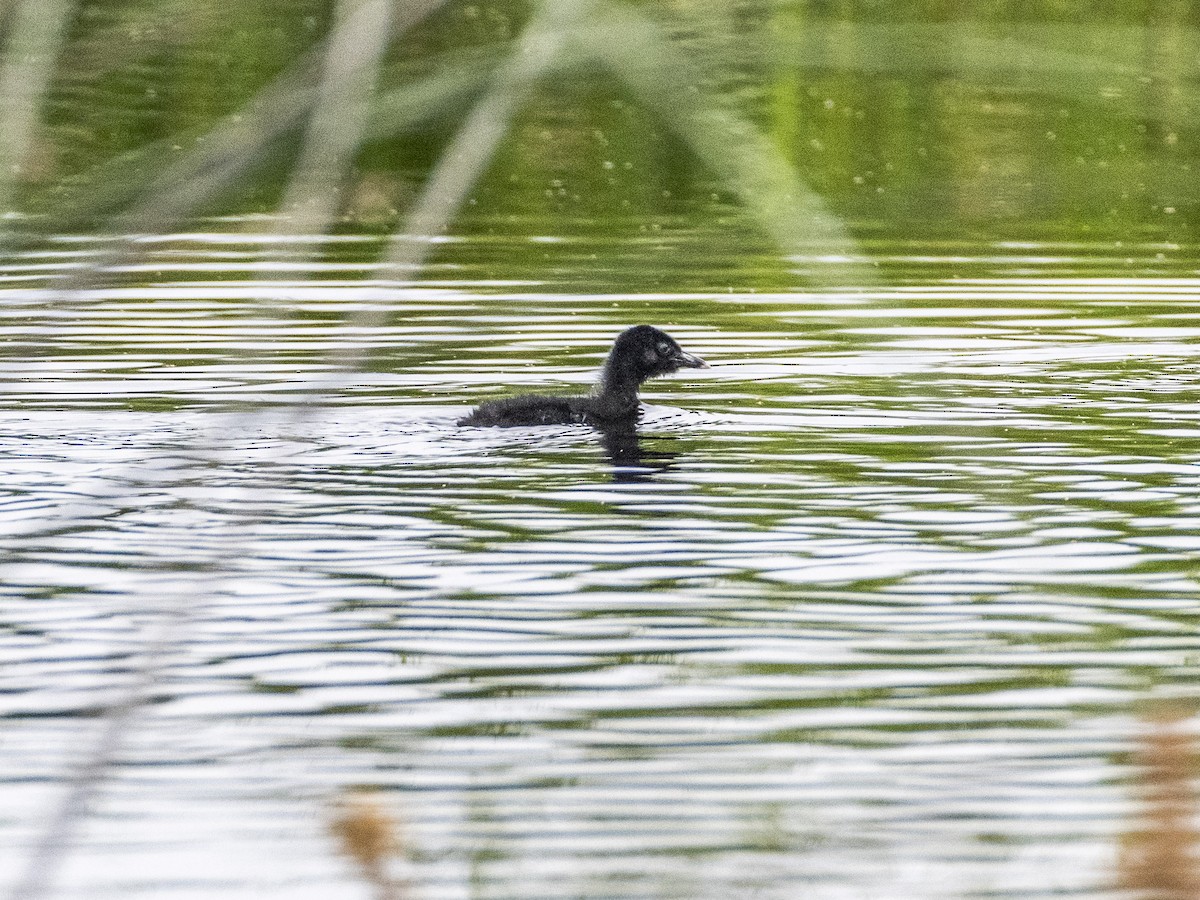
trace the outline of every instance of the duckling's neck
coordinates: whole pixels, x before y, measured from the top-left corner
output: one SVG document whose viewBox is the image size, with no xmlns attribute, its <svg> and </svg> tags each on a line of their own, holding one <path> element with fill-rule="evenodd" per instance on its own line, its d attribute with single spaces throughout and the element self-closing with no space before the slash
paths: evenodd
<svg viewBox="0 0 1200 900">
<path fill-rule="evenodd" d="M 637 410 L 639 405 L 638 392 L 642 380 L 629 366 L 624 366 L 610 358 L 606 363 L 593 396 L 597 402 L 613 415 L 629 414 Z"/>
</svg>

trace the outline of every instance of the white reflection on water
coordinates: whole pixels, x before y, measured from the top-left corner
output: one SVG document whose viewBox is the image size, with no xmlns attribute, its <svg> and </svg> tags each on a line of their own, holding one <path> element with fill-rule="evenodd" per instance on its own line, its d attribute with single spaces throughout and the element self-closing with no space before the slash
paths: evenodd
<svg viewBox="0 0 1200 900">
<path fill-rule="evenodd" d="M 1120 785 L 1130 702 L 1153 693 L 1194 693 L 1200 476 L 1198 338 L 1193 279 L 975 278 L 837 298 L 797 294 L 745 297 L 659 294 L 653 318 L 715 364 L 710 372 L 654 382 L 636 456 L 614 456 L 589 429 L 458 430 L 453 419 L 485 395 L 586 383 L 617 328 L 643 316 L 647 301 L 443 287 L 420 292 L 391 323 L 362 336 L 380 355 L 334 402 L 304 411 L 231 409 L 224 402 L 287 401 L 324 371 L 348 310 L 402 296 L 340 282 L 190 283 L 162 259 L 165 283 L 91 293 L 79 307 L 42 307 L 36 294 L 15 291 L 0 327 L 38 352 L 0 361 L 0 522 L 6 554 L 0 598 L 0 860 L 19 859 L 164 603 L 177 594 L 194 599 L 167 666 L 66 871 L 67 896 L 331 896 L 354 882 L 324 832 L 330 798 L 352 785 L 378 785 L 408 825 L 416 897 L 796 897 L 891 896 L 1101 896 L 1127 801 Z"/>
</svg>

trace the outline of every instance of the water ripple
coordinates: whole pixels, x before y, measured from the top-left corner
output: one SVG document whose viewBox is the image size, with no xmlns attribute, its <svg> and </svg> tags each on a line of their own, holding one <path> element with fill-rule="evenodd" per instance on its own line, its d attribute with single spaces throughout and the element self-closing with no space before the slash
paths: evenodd
<svg viewBox="0 0 1200 900">
<path fill-rule="evenodd" d="M 1194 270 L 1136 278 L 1073 245 L 897 248 L 889 264 L 913 269 L 892 288 L 844 293 L 562 295 L 516 279 L 472 282 L 446 268 L 420 287 L 341 279 L 372 272 L 351 241 L 339 263 L 263 273 L 249 236 L 188 236 L 149 249 L 139 283 L 57 298 L 30 281 L 43 269 L 76 265 L 87 245 L 0 268 L 0 331 L 17 351 L 0 360 L 0 517 L 5 555 L 0 593 L 1 859 L 25 848 L 99 711 L 119 697 L 157 621 L 183 604 L 151 703 L 118 762 L 103 808 L 73 861 L 66 892 L 182 898 L 250 890 L 324 897 L 347 889 L 349 876 L 321 833 L 330 797 L 355 784 L 381 787 L 411 834 L 415 897 L 787 897 L 898 896 L 1101 896 L 1122 815 L 1131 703 L 1152 694 L 1195 694 L 1200 492 L 1200 326 Z M 663 324 L 714 367 L 648 384 L 637 458 L 615 458 L 589 428 L 458 429 L 453 421 L 475 402 L 513 390 L 583 389 L 620 326 L 643 318 Z M 320 403 L 286 406 L 329 374 L 329 353 L 352 340 L 372 349 L 369 366 Z M 369 330 L 349 325 L 355 313 L 402 310 Z M 930 270 L 987 272 L 984 278 L 927 277 Z M 236 282 L 192 280 L 238 268 Z"/>
</svg>

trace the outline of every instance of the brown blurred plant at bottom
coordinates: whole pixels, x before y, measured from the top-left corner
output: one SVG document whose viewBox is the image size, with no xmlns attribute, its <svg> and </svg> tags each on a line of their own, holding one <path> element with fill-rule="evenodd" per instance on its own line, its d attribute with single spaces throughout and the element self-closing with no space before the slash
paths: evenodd
<svg viewBox="0 0 1200 900">
<path fill-rule="evenodd" d="M 1134 755 L 1134 760 L 1140 771 L 1136 784 L 1142 808 L 1136 827 L 1122 835 L 1119 852 L 1117 886 L 1150 900 L 1200 900 L 1200 832 L 1197 828 L 1197 800 L 1192 781 L 1196 754 L 1192 738 L 1182 730 L 1183 717 L 1179 715 L 1161 715 L 1147 720 L 1148 729 Z"/>
<path fill-rule="evenodd" d="M 331 833 L 339 840 L 342 852 L 356 862 L 364 878 L 375 887 L 378 900 L 408 900 L 409 894 L 406 886 L 392 877 L 388 871 L 389 860 L 403 852 L 404 844 L 398 823 L 385 809 L 377 797 L 366 793 L 344 795 L 337 803 L 337 812 L 330 826 Z"/>
</svg>

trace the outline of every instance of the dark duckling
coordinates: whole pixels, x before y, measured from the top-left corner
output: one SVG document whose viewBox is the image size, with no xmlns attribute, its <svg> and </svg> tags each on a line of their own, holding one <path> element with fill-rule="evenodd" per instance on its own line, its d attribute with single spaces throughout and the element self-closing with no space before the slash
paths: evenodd
<svg viewBox="0 0 1200 900">
<path fill-rule="evenodd" d="M 681 368 L 705 368 L 708 364 L 698 357 L 683 351 L 669 335 L 652 326 L 639 325 L 627 329 L 618 336 L 602 370 L 597 388 L 589 396 L 562 396 L 524 395 L 483 403 L 457 424 L 467 426 L 515 426 L 585 424 L 604 429 L 633 425 L 640 412 L 638 389 L 646 379 L 675 372 Z"/>
</svg>

